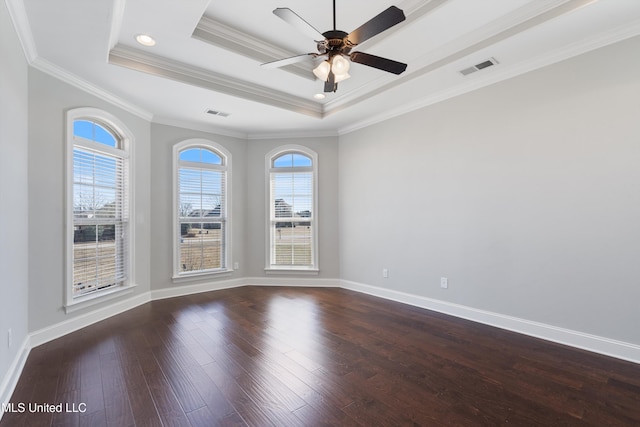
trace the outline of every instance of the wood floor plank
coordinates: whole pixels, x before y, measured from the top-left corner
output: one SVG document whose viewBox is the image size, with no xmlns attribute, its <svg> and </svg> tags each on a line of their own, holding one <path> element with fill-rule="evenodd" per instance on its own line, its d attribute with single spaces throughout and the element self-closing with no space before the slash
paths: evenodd
<svg viewBox="0 0 640 427">
<path fill-rule="evenodd" d="M 102 409 L 97 411 L 93 411 L 89 413 L 79 414 L 79 427 L 106 427 L 107 425 L 106 418 L 106 414 L 104 409 Z"/>
<path fill-rule="evenodd" d="M 168 351 L 160 351 L 156 350 L 154 356 L 158 363 L 165 377 L 169 383 L 181 406 L 185 412 L 191 412 L 206 405 L 200 395 L 185 373 L 185 372 L 175 360 Z"/>
<path fill-rule="evenodd" d="M 128 396 L 122 367 L 118 355 L 115 351 L 114 346 L 114 352 L 108 353 L 101 353 L 100 357 L 101 363 L 100 363 L 104 396 L 104 402 L 107 425 L 116 427 L 119 426 L 134 426 L 135 422 Z"/>
<path fill-rule="evenodd" d="M 136 426 L 161 426 L 162 424 L 153 399 L 147 384 L 137 356 L 135 345 L 137 337 L 132 332 L 128 332 L 120 336 L 116 346 L 119 362 L 122 369 L 122 375 L 126 392 L 133 417 Z"/>
<path fill-rule="evenodd" d="M 270 287 L 248 286 L 150 302 L 32 349 L 10 402 L 14 403 L 86 405 L 83 412 L 6 412 L 0 421 L 0 427 L 39 426 L 258 426 L 386 426 L 409 425 L 438 426 L 640 426 L 640 365 L 634 364 L 413 307 L 341 289 Z"/>
<path fill-rule="evenodd" d="M 191 426 L 196 427 L 210 427 L 215 426 L 219 424 L 219 418 L 211 412 L 207 406 L 202 407 L 189 413 L 187 413 L 187 417 Z"/>
<path fill-rule="evenodd" d="M 240 385 L 236 382 L 234 378 L 227 375 L 226 370 L 214 362 L 204 366 L 205 371 L 225 396 L 228 401 L 233 402 L 234 407 L 239 415 L 248 425 L 255 426 L 278 426 L 279 419 L 271 414 L 261 402 L 255 402 Z"/>
<path fill-rule="evenodd" d="M 59 413 L 53 413 L 52 426 L 59 427 L 77 427 L 80 423 L 80 412 L 65 412 Z M 79 390 L 70 390 L 56 396 L 56 403 L 63 403 L 63 405 L 74 405 L 80 402 L 80 397 Z"/>
</svg>

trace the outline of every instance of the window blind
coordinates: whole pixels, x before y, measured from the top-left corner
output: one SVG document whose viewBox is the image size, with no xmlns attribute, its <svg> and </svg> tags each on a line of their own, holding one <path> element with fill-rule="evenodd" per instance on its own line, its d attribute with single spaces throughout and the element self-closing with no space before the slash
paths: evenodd
<svg viewBox="0 0 640 427">
<path fill-rule="evenodd" d="M 73 153 L 73 224 L 74 228 L 73 261 L 73 293 L 74 297 L 120 285 L 128 279 L 128 249 L 129 227 L 127 187 L 127 175 L 126 158 L 117 155 L 118 150 L 111 149 L 107 152 L 89 148 L 83 144 L 74 146 Z"/>
<path fill-rule="evenodd" d="M 194 272 L 226 268 L 225 252 L 226 218 L 226 199 L 225 195 L 226 181 L 226 171 L 223 166 L 207 164 L 196 164 L 192 162 L 182 162 L 178 172 L 180 237 L 179 250 L 179 266 L 181 272 Z"/>
<path fill-rule="evenodd" d="M 314 257 L 313 250 L 313 229 L 314 219 L 313 204 L 314 194 L 313 171 L 305 170 L 309 168 L 296 168 L 297 170 L 286 171 L 273 170 L 270 177 L 271 199 L 271 264 L 279 266 L 312 266 Z"/>
</svg>

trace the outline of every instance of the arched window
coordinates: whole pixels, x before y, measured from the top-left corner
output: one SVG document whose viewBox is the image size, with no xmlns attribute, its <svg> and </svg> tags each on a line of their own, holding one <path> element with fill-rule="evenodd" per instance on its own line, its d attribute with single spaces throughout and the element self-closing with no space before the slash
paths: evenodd
<svg viewBox="0 0 640 427">
<path fill-rule="evenodd" d="M 67 142 L 67 221 L 68 225 L 67 274 L 68 282 L 66 307 L 68 308 L 85 300 L 128 287 L 130 279 L 130 231 L 129 168 L 129 145 L 132 138 L 125 127 L 113 116 L 100 110 L 87 108 L 72 110 L 67 114 L 68 129 Z"/>
<path fill-rule="evenodd" d="M 296 146 L 286 146 L 269 153 L 267 159 L 269 190 L 269 244 L 267 270 L 317 270 L 317 172 L 317 155 L 306 147 Z"/>
<path fill-rule="evenodd" d="M 229 209 L 228 196 L 230 154 L 221 147 L 207 140 L 188 140 L 174 146 L 175 178 L 175 213 L 174 278 L 186 277 L 202 274 L 222 272 L 229 270 L 227 261 L 229 228 L 228 213 Z"/>
</svg>

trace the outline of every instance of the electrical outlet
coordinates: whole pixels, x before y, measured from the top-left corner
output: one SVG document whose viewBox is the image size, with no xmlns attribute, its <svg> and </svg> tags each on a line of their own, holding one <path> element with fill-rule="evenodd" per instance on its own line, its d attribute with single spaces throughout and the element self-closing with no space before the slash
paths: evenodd
<svg viewBox="0 0 640 427">
<path fill-rule="evenodd" d="M 447 289 L 448 287 L 448 278 L 444 277 L 441 277 L 440 282 L 440 287 L 444 289 Z"/>
<path fill-rule="evenodd" d="M 12 330 L 10 327 L 7 332 L 7 342 L 8 348 L 11 348 L 12 346 Z"/>
<path fill-rule="evenodd" d="M 238 270 L 240 267 L 240 266 L 239 262 L 234 262 L 233 266 L 234 270 Z"/>
<path fill-rule="evenodd" d="M 389 276 L 389 270 L 385 268 L 382 271 L 383 278 L 388 278 Z"/>
</svg>

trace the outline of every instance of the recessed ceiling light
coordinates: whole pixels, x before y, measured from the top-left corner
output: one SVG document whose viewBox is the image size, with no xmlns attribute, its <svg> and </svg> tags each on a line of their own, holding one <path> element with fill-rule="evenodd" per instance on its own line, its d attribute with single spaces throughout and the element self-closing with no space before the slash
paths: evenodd
<svg viewBox="0 0 640 427">
<path fill-rule="evenodd" d="M 138 43 L 144 46 L 150 47 L 155 45 L 156 43 L 155 39 L 151 36 L 147 34 L 137 34 L 135 38 Z"/>
<path fill-rule="evenodd" d="M 322 93 L 318 93 L 313 96 L 313 97 L 318 100 L 320 100 L 325 99 L 325 95 Z"/>
</svg>

